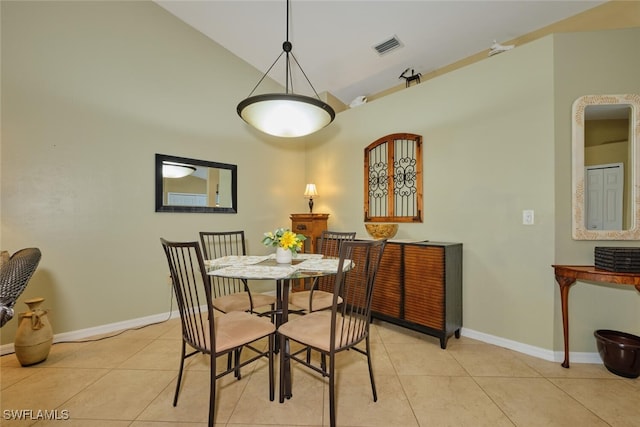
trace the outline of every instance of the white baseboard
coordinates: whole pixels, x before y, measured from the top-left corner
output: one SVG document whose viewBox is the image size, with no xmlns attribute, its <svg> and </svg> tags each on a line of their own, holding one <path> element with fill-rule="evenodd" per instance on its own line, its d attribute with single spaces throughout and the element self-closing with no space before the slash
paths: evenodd
<svg viewBox="0 0 640 427">
<path fill-rule="evenodd" d="M 461 335 L 490 344 L 509 349 L 538 358 L 549 361 L 561 363 L 564 359 L 564 351 L 555 351 L 533 346 L 491 335 L 465 328 L 461 328 Z M 598 364 L 602 363 L 599 353 L 575 352 L 570 352 L 569 357 L 571 363 L 585 363 Z"/>
<path fill-rule="evenodd" d="M 125 321 L 108 324 L 54 335 L 53 339 L 53 343 L 65 341 L 77 341 L 102 334 L 106 334 L 127 329 L 137 328 L 143 326 L 179 317 L 179 312 L 176 310 L 173 311 L 129 320 Z M 14 352 L 14 344 L 11 343 L 0 346 L 0 355 L 10 354 Z"/>
<path fill-rule="evenodd" d="M 85 329 L 53 335 L 53 342 L 70 341 L 82 340 L 94 336 L 134 328 L 179 317 L 179 311 L 175 311 L 119 322 L 113 323 Z M 564 351 L 554 351 L 529 345 L 465 328 L 461 328 L 461 335 L 467 337 L 490 344 L 509 349 L 525 354 L 545 360 L 555 362 L 562 362 L 564 359 Z M 570 352 L 570 359 L 571 363 L 592 363 L 597 364 L 602 363 L 601 359 L 598 353 L 574 352 Z M 0 355 L 10 354 L 14 352 L 14 345 L 11 343 L 0 346 Z"/>
</svg>

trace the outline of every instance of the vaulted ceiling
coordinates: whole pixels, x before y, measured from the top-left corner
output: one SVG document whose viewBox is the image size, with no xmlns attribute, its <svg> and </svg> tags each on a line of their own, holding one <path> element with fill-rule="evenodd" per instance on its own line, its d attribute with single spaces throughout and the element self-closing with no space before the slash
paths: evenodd
<svg viewBox="0 0 640 427">
<path fill-rule="evenodd" d="M 605 1 L 559 0 L 533 1 L 517 0 L 507 1 L 351 0 L 291 0 L 289 38 L 293 45 L 293 52 L 317 93 L 329 92 L 347 105 L 358 96 L 370 96 L 403 83 L 400 76 L 405 69 L 423 74 L 433 71 L 490 48 L 494 41 L 503 43 L 599 5 Z M 282 44 L 286 38 L 286 0 L 260 0 L 256 1 L 238 0 L 156 0 L 159 5 L 261 71 L 266 72 L 282 51 Z M 294 89 L 296 93 L 314 95 L 303 75 L 294 68 Z M 381 55 L 372 47 L 391 38 L 396 37 L 402 46 Z M 281 58 L 268 75 L 284 85 L 285 66 Z M 255 84 L 247 81 L 247 96 Z"/>
</svg>

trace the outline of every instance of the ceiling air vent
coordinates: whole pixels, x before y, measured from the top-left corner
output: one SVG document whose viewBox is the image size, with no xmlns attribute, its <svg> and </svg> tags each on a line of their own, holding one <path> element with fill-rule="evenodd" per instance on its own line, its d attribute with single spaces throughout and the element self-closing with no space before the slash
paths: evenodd
<svg viewBox="0 0 640 427">
<path fill-rule="evenodd" d="M 395 35 L 390 38 L 378 44 L 373 46 L 379 55 L 383 55 L 391 51 L 403 46 L 399 39 Z"/>
</svg>

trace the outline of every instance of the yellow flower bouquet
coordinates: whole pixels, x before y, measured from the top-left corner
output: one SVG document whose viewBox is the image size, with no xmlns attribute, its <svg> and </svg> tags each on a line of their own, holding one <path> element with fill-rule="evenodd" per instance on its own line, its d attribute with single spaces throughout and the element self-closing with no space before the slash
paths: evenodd
<svg viewBox="0 0 640 427">
<path fill-rule="evenodd" d="M 295 233 L 286 228 L 279 228 L 274 231 L 264 233 L 264 237 L 261 242 L 266 246 L 280 247 L 280 248 L 291 251 L 295 256 L 302 248 L 303 243 L 306 239 L 305 235 Z"/>
</svg>

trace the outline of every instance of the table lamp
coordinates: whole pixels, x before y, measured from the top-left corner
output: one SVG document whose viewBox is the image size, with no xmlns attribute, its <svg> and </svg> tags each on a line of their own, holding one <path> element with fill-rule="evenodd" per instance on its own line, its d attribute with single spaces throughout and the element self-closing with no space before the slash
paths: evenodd
<svg viewBox="0 0 640 427">
<path fill-rule="evenodd" d="M 309 205 L 310 213 L 312 213 L 314 203 L 313 200 L 313 196 L 317 196 L 318 194 L 316 187 L 316 185 L 312 183 L 308 183 L 310 184 L 306 184 L 306 186 L 304 194 L 305 197 L 309 197 Z"/>
</svg>

